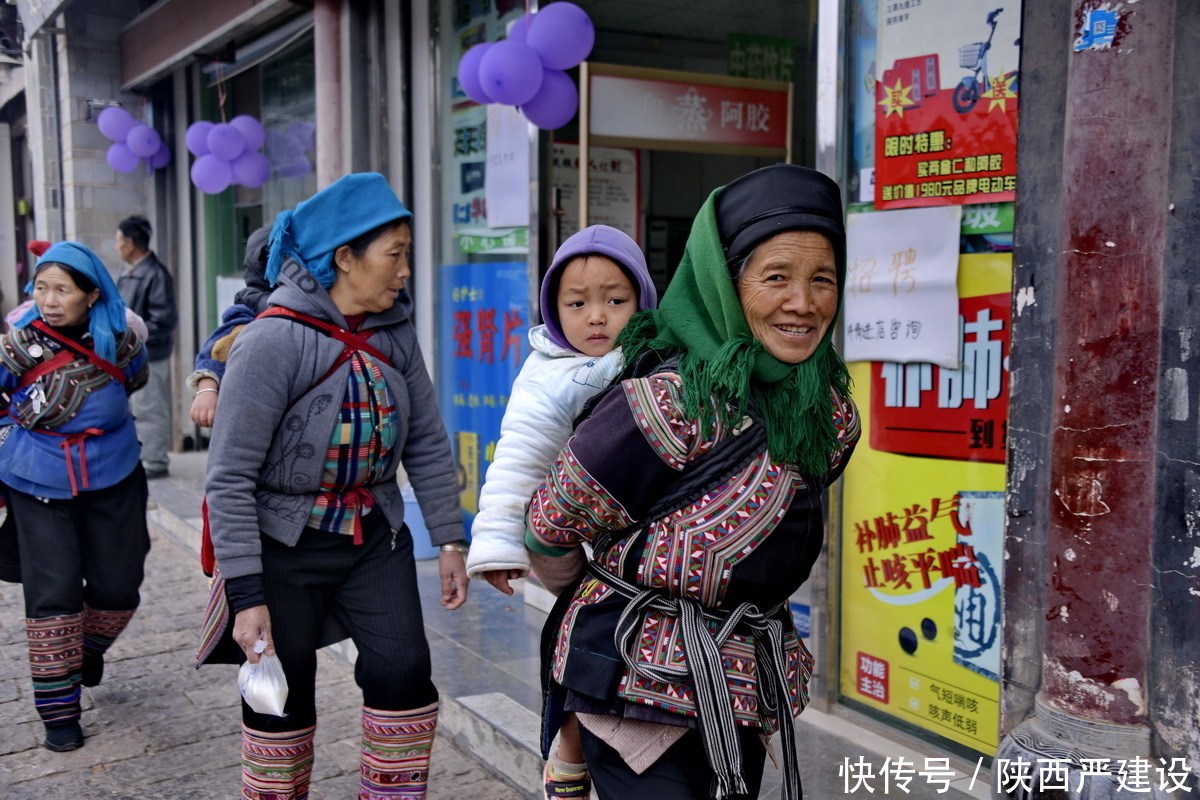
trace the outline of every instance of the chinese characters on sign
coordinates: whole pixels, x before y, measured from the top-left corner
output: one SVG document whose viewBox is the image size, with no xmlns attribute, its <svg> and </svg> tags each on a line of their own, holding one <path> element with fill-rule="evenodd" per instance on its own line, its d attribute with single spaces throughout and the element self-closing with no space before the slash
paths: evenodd
<svg viewBox="0 0 1200 800">
<path fill-rule="evenodd" d="M 1009 334 L 1009 295 L 993 295 L 961 299 L 958 327 L 961 331 L 960 368 L 952 369 L 926 363 L 881 362 L 871 365 L 871 447 L 882 451 L 932 457 L 1003 463 L 1006 455 Z M 964 264 L 988 256 L 963 256 Z"/>
<path fill-rule="evenodd" d="M 603 74 L 598 68 L 590 77 L 591 99 L 588 126 L 598 145 L 636 145 L 676 150 L 734 148 L 762 149 L 764 154 L 782 155 L 787 152 L 790 122 L 788 111 L 789 90 L 785 85 L 722 77 L 632 69 L 630 74 Z"/>
<path fill-rule="evenodd" d="M 442 267 L 438 317 L 447 325 L 438 352 L 439 397 L 442 415 L 455 448 L 455 455 L 459 465 L 463 507 L 469 522 L 477 508 L 477 493 L 499 436 L 500 424 L 509 396 L 510 388 L 526 356 L 530 313 L 528 268 L 525 262 L 489 262 L 451 265 Z"/>
<path fill-rule="evenodd" d="M 930 362 L 957 369 L 959 355 L 957 321 L 958 232 L 961 224 L 961 211 L 957 206 L 899 211 L 849 214 L 847 225 L 848 253 L 843 319 L 844 357 L 848 361 Z"/>
<path fill-rule="evenodd" d="M 775 81 L 790 82 L 794 80 L 795 62 L 795 43 L 792 39 L 765 37 L 746 34 L 730 33 L 728 41 L 728 73 L 732 76 Z"/>
<path fill-rule="evenodd" d="M 634 150 L 604 147 L 591 147 L 589 157 L 589 223 L 608 225 L 624 232 L 636 241 L 642 241 L 639 234 L 640 210 L 639 185 L 640 177 L 638 152 Z M 558 202 L 562 212 L 560 237 L 564 239 L 579 229 L 579 146 L 573 143 L 555 142 L 552 146 L 552 180 L 559 193 Z"/>
<path fill-rule="evenodd" d="M 877 81 L 875 88 L 875 125 L 874 204 L 881 209 L 1012 200 L 1015 196 L 1017 107 L 1019 100 L 1018 49 L 1020 3 L 1007 4 L 1001 10 L 972 0 L 888 0 L 878 4 Z"/>
</svg>

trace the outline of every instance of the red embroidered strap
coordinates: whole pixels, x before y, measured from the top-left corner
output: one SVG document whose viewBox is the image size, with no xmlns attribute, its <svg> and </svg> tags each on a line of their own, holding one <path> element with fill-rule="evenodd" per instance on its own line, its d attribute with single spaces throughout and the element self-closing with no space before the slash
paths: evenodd
<svg viewBox="0 0 1200 800">
<path fill-rule="evenodd" d="M 127 381 L 127 377 L 123 371 L 114 364 L 100 357 L 92 350 L 73 340 L 60 334 L 42 320 L 33 320 L 31 325 L 43 333 L 49 336 L 65 347 L 74 352 L 107 373 L 120 384 L 124 385 Z"/>
<path fill-rule="evenodd" d="M 20 377 L 17 388 L 23 388 L 35 382 L 41 377 L 69 364 L 77 359 L 75 353 L 65 349 L 58 352 L 53 358 L 39 363 Z"/>
<path fill-rule="evenodd" d="M 366 338 L 374 334 L 376 329 L 371 329 L 360 335 L 345 330 L 333 324 L 299 312 L 280 306 L 272 306 L 257 316 L 259 319 L 272 316 L 280 316 L 288 318 L 320 331 L 342 342 L 350 348 L 365 352 L 390 367 L 393 366 L 389 358 L 379 350 L 368 343 Z"/>
</svg>

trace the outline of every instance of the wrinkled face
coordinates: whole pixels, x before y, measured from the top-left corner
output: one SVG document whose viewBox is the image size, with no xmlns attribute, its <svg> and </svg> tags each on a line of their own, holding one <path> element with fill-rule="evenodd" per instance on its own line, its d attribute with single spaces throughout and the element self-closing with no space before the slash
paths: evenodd
<svg viewBox="0 0 1200 800">
<path fill-rule="evenodd" d="M 786 231 L 764 241 L 755 248 L 736 283 L 736 288 L 752 335 L 763 344 L 768 353 L 785 363 L 798 364 L 811 357 L 834 319 L 838 304 L 838 294 L 835 253 L 829 240 L 822 234 L 810 231 Z"/>
<path fill-rule="evenodd" d="M 557 314 L 559 325 L 571 346 L 585 355 L 596 357 L 602 356 L 612 351 L 617 336 L 637 309 L 637 291 L 624 271 L 612 260 L 603 256 L 593 254 L 574 258 L 562 268 L 557 293 Z"/>
<path fill-rule="evenodd" d="M 347 247 L 338 248 L 337 256 L 338 276 L 331 296 L 336 293 L 339 299 L 335 300 L 344 314 L 376 313 L 388 310 L 393 306 L 411 273 L 412 229 L 407 222 L 385 232 L 373 241 L 360 258 Z"/>
<path fill-rule="evenodd" d="M 136 249 L 132 241 L 126 237 L 118 230 L 115 235 L 116 250 L 119 257 L 127 263 L 131 263 Z"/>
<path fill-rule="evenodd" d="M 47 266 L 38 273 L 34 279 L 33 296 L 44 321 L 52 327 L 57 327 L 83 324 L 89 317 L 89 308 L 100 296 L 99 288 L 89 293 L 84 292 L 67 272 L 58 266 Z"/>
</svg>

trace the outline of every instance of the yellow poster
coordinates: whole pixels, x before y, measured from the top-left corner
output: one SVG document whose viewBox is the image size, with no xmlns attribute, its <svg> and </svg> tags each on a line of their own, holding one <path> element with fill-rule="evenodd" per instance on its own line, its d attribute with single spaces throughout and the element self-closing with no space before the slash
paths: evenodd
<svg viewBox="0 0 1200 800">
<path fill-rule="evenodd" d="M 864 434 L 844 478 L 842 490 L 840 684 L 842 696 L 878 713 L 891 716 L 989 756 L 998 744 L 1001 582 L 1011 282 L 1010 253 L 962 255 L 958 274 L 961 365 L 956 371 L 928 364 L 851 363 L 855 400 L 862 414 Z"/>
</svg>

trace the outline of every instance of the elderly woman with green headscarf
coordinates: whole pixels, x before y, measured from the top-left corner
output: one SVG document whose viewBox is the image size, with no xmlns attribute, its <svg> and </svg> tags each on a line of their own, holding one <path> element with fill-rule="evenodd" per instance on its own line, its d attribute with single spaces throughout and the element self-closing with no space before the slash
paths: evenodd
<svg viewBox="0 0 1200 800">
<path fill-rule="evenodd" d="M 533 497 L 528 513 L 527 544 L 544 557 L 579 558 L 583 542 L 593 547 L 582 583 L 562 596 L 547 626 L 547 734 L 552 736 L 561 711 L 576 711 L 588 769 L 601 798 L 755 798 L 759 793 L 766 751 L 761 734 L 781 732 L 785 798 L 801 797 L 792 718 L 805 706 L 812 659 L 795 630 L 787 599 L 808 577 L 824 541 L 821 494 L 844 470 L 860 432 L 845 365 L 831 346 L 845 275 L 845 239 L 839 190 L 824 174 L 782 163 L 752 172 L 713 192 L 695 219 L 684 256 L 657 310 L 636 314 L 618 341 L 637 374 L 609 391 L 580 426 Z"/>
<path fill-rule="evenodd" d="M 198 661 L 242 660 L 258 664 L 261 653 L 279 656 L 289 687 L 283 717 L 261 712 L 243 702 L 243 797 L 306 797 L 314 756 L 316 648 L 349 636 L 358 648 L 355 678 L 363 693 L 360 798 L 424 797 L 438 706 L 416 580 L 413 545 L 396 476 L 402 463 L 416 495 L 433 544 L 441 546 L 442 605 L 454 610 L 466 599 L 465 546 L 454 459 L 412 323 L 413 304 L 405 285 L 411 273 L 412 216 L 380 174 L 347 175 L 275 219 L 265 277 L 274 286 L 269 308 L 243 330 L 232 346 L 217 405 L 206 480 L 209 525 L 217 567 Z"/>
<path fill-rule="evenodd" d="M 126 308 L 105 266 L 89 248 L 73 242 L 57 242 L 40 255 L 29 287 L 34 303 L 14 321 L 0 343 L 0 392 L 7 396 L 0 418 L 0 481 L 8 490 L 9 512 L 15 521 L 19 573 L 3 572 L 5 580 L 18 576 L 23 585 L 34 702 L 45 729 L 44 747 L 54 751 L 74 750 L 84 744 L 80 715 L 81 686 L 97 686 L 103 677 L 105 653 L 136 612 L 150 543 L 145 516 L 147 489 L 128 394 L 146 384 L 147 357 L 142 338 L 126 326 Z"/>
</svg>

